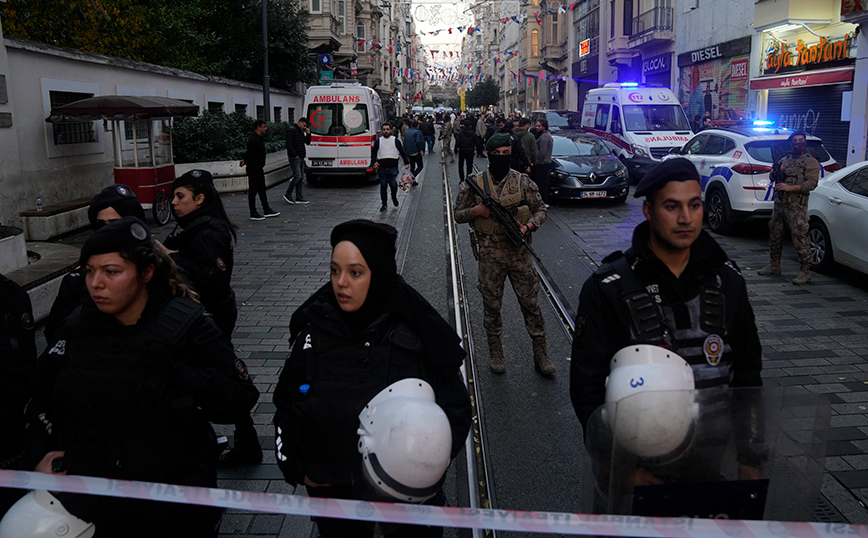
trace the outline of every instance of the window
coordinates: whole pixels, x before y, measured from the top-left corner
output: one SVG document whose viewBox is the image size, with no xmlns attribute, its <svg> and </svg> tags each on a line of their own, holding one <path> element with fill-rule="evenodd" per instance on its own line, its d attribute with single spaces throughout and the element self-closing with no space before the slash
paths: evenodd
<svg viewBox="0 0 868 538">
<path fill-rule="evenodd" d="M 678 105 L 630 105 L 623 108 L 625 126 L 628 131 L 659 131 L 680 130 L 689 131 L 690 127 L 682 108 Z"/>
<path fill-rule="evenodd" d="M 601 104 L 602 105 L 597 105 L 597 110 L 595 115 L 595 119 L 594 128 L 598 130 L 605 131 L 607 130 L 608 122 L 609 115 L 610 105 L 606 104 L 605 105 Z"/>
<path fill-rule="evenodd" d="M 840 182 L 843 187 L 857 195 L 868 196 L 868 168 L 863 168 L 851 175 Z"/>
<path fill-rule="evenodd" d="M 282 107 L 276 106 L 273 110 L 273 120 L 274 122 L 278 122 L 282 121 L 281 119 L 282 111 Z"/>
<path fill-rule="evenodd" d="M 624 134 L 621 127 L 622 125 L 619 106 L 613 104 L 612 109 L 612 115 L 610 132 L 614 134 Z"/>
<path fill-rule="evenodd" d="M 264 107 L 261 105 L 256 105 L 256 119 L 259 120 L 264 120 Z"/>
<path fill-rule="evenodd" d="M 368 107 L 364 104 L 339 103 L 331 104 L 316 103 L 318 104 L 310 104 L 307 112 L 310 123 L 310 129 L 312 133 L 321 135 L 334 136 L 354 135 L 363 133 L 369 130 Z"/>
<path fill-rule="evenodd" d="M 558 12 L 551 13 L 551 31 L 550 35 L 549 44 L 554 45 L 559 44 L 558 29 Z"/>
<path fill-rule="evenodd" d="M 223 112 L 224 108 L 223 109 L 224 105 L 222 102 L 217 102 L 209 101 L 207 104 L 207 110 L 210 112 Z"/>
<path fill-rule="evenodd" d="M 246 104 L 235 104 L 234 108 L 236 113 L 246 115 L 247 113 L 247 109 L 248 105 Z"/>
<path fill-rule="evenodd" d="M 311 13 L 321 13 L 322 8 L 320 0 L 310 0 L 310 9 Z"/>
<path fill-rule="evenodd" d="M 539 57 L 539 30 L 535 29 L 531 31 L 531 57 Z"/>
<path fill-rule="evenodd" d="M 363 22 L 359 21 L 357 24 L 356 33 L 356 50 L 359 52 L 365 52 L 365 47 L 364 41 L 366 38 L 366 30 L 365 26 Z"/>
<path fill-rule="evenodd" d="M 734 142 L 724 137 L 714 135 L 710 135 L 701 153 L 709 155 L 723 155 L 735 148 Z"/>
<path fill-rule="evenodd" d="M 687 144 L 684 148 L 682 153 L 690 155 L 699 154 L 705 142 L 709 135 L 701 135 L 696 137 Z"/>
<path fill-rule="evenodd" d="M 53 125 L 54 145 L 63 145 L 89 143 L 96 142 L 94 126 L 94 122 L 62 122 Z M 49 97 L 51 109 L 67 104 L 94 96 L 94 93 L 85 93 L 58 91 L 49 91 Z"/>
<path fill-rule="evenodd" d="M 338 0 L 338 18 L 340 26 L 340 34 L 345 36 L 346 30 L 345 3 L 345 0 Z"/>
</svg>

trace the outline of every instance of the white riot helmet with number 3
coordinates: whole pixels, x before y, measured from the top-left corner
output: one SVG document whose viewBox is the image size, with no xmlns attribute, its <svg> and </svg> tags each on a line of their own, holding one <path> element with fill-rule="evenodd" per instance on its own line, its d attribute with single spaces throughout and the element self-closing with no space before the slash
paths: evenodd
<svg viewBox="0 0 868 538">
<path fill-rule="evenodd" d="M 689 364 L 677 354 L 661 347 L 643 344 L 626 347 L 617 352 L 610 362 L 610 373 L 606 381 L 606 402 L 602 414 L 603 420 L 612 428 L 615 442 L 641 458 L 670 460 L 679 456 L 675 452 L 687 445 L 699 412 L 693 391 L 695 387 L 693 372 Z"/>
<path fill-rule="evenodd" d="M 366 480 L 376 493 L 398 501 L 415 503 L 422 502 L 432 497 L 440 490 L 451 457 L 452 437 L 450 424 L 444 412 L 435 402 L 434 391 L 428 383 L 420 379 L 408 378 L 397 382 L 384 389 L 367 404 L 359 416 L 359 452 L 363 455 L 362 467 Z"/>
<path fill-rule="evenodd" d="M 0 538 L 91 538 L 95 533 L 95 527 L 92 523 L 88 523 L 70 514 L 52 494 L 42 489 L 29 492 L 12 506 L 0 522 Z"/>
</svg>

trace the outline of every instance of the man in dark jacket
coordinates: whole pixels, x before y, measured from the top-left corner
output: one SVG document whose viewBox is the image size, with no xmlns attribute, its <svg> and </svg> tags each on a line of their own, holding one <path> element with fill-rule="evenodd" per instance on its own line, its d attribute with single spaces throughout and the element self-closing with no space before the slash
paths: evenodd
<svg viewBox="0 0 868 538">
<path fill-rule="evenodd" d="M 248 181 L 249 185 L 248 200 L 251 220 L 262 220 L 266 217 L 277 217 L 280 213 L 271 209 L 267 199 L 264 169 L 266 161 L 266 150 L 264 138 L 267 128 L 266 122 L 258 119 L 254 124 L 254 131 L 249 137 L 246 151 L 240 163 L 242 167 L 247 166 Z M 255 199 L 258 194 L 263 208 L 264 216 L 259 214 L 256 209 Z"/>
<path fill-rule="evenodd" d="M 510 164 L 510 168 L 525 174 L 530 174 L 530 168 L 531 164 L 528 159 L 521 141 L 513 132 L 515 126 L 512 121 L 504 121 L 499 132 L 504 133 L 509 135 L 512 149 Z"/>
<path fill-rule="evenodd" d="M 292 204 L 306 204 L 310 202 L 303 197 L 304 168 L 306 153 L 306 145 L 310 144 L 311 140 L 311 135 L 307 118 L 301 117 L 297 123 L 288 127 L 286 133 L 286 145 L 289 162 L 292 168 L 293 175 L 289 182 L 286 192 L 283 197 L 286 202 Z M 293 201 L 292 191 L 295 190 L 296 195 Z"/>
<path fill-rule="evenodd" d="M 428 148 L 427 150 L 429 154 L 434 152 L 435 135 L 436 133 L 435 126 L 430 117 L 427 117 L 420 122 L 419 128 L 422 133 Z"/>
<path fill-rule="evenodd" d="M 404 139 L 404 148 L 410 161 L 411 167 L 411 172 L 415 178 L 421 173 L 423 166 L 423 155 L 425 147 L 425 142 L 424 137 L 418 126 L 418 122 L 414 120 L 409 121 L 410 128 L 405 132 Z M 414 178 L 413 185 L 418 185 Z"/>
<path fill-rule="evenodd" d="M 456 136 L 455 151 L 458 155 L 458 168 L 460 181 L 463 181 L 467 175 L 472 173 L 474 158 L 474 154 L 482 159 L 484 150 L 483 141 L 475 132 L 470 121 L 465 120 Z"/>
</svg>

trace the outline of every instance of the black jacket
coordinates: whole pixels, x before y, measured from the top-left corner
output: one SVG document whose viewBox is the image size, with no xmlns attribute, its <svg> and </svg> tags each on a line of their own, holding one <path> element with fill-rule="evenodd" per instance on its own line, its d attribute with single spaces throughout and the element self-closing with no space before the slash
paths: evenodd
<svg viewBox="0 0 868 538">
<path fill-rule="evenodd" d="M 464 127 L 457 134 L 454 148 L 456 152 L 467 154 L 475 153 L 481 156 L 484 151 L 483 141 L 475 132 L 472 128 Z"/>
<path fill-rule="evenodd" d="M 661 307 L 670 309 L 674 319 L 670 320 L 673 350 L 693 366 L 698 386 L 703 376 L 710 378 L 718 368 L 729 380 L 728 385 L 732 387 L 761 386 L 762 350 L 744 279 L 736 266 L 708 233 L 703 231 L 691 248 L 690 261 L 679 279 L 648 248 L 650 225 L 646 220 L 635 228 L 631 248 L 624 254 L 639 282 Z M 622 279 L 614 275 L 612 260 L 623 255 L 618 252 L 604 259 L 604 264 L 585 283 L 580 294 L 571 362 L 570 393 L 575 412 L 584 427 L 591 414 L 605 399 L 605 380 L 609 372 L 609 362 L 616 352 L 636 341 L 629 321 L 630 315 L 622 299 Z M 693 345 L 687 341 L 697 324 L 687 305 L 698 297 L 703 286 L 710 279 L 717 282 L 724 299 L 724 334 L 719 334 L 724 344 L 724 353 L 715 366 L 701 353 L 702 345 Z"/>
<path fill-rule="evenodd" d="M 245 164 L 248 168 L 263 169 L 266 163 L 266 147 L 263 138 L 255 132 L 252 132 L 248 140 L 246 151 L 243 157 Z"/>
<path fill-rule="evenodd" d="M 288 157 L 291 160 L 297 157 L 304 158 L 306 155 L 306 145 L 311 144 L 311 134 L 303 132 L 297 124 L 291 124 L 286 131 L 286 146 Z"/>
<path fill-rule="evenodd" d="M 420 122 L 419 126 L 419 130 L 422 132 L 423 136 L 434 136 L 436 131 L 435 132 L 435 127 L 433 123 L 429 121 Z"/>
<path fill-rule="evenodd" d="M 17 284 L 4 276 L 0 275 L 0 356 L 0 429 L 0 468 L 10 468 L 19 459 L 20 453 L 24 446 L 25 432 L 24 408 L 32 395 L 32 383 L 36 369 L 36 349 L 32 308 L 28 294 Z"/>
</svg>

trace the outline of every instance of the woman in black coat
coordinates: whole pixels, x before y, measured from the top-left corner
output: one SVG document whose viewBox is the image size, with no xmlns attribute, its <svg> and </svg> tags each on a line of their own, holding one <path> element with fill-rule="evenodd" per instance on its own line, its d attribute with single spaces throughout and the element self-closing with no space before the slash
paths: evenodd
<svg viewBox="0 0 868 538">
<path fill-rule="evenodd" d="M 465 356 L 458 335 L 431 305 L 396 273 L 395 250 L 397 231 L 391 226 L 358 219 L 338 225 L 332 232 L 331 280 L 304 303 L 291 317 L 290 328 L 292 350 L 284 366 L 274 395 L 277 461 L 288 483 L 305 485 L 309 496 L 332 498 L 361 498 L 363 489 L 359 447 L 359 413 L 377 393 L 398 380 L 419 377 L 432 387 L 438 404 L 448 420 L 452 431 L 451 458 L 455 457 L 464 443 L 472 420 L 469 397 L 459 371 Z M 371 529 L 363 522 L 316 518 L 321 536 L 372 536 Z M 383 530 L 390 536 L 441 536 L 443 529 L 400 526 Z M 441 490 L 427 503 L 436 504 L 446 502 Z"/>
</svg>

